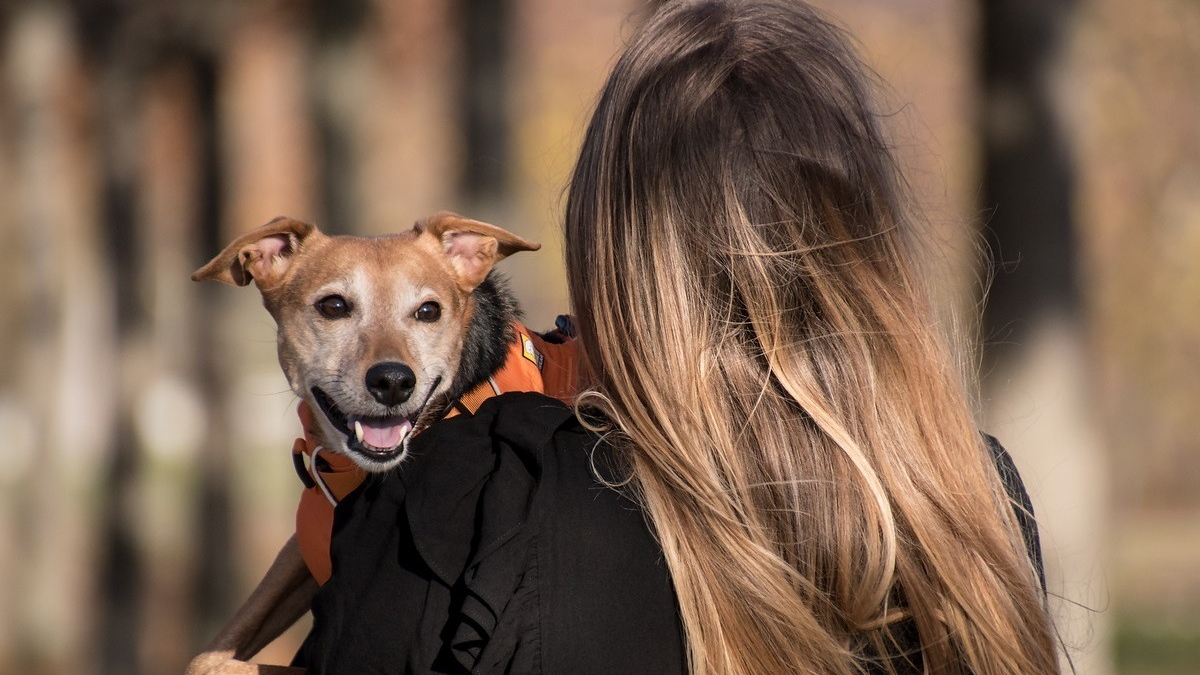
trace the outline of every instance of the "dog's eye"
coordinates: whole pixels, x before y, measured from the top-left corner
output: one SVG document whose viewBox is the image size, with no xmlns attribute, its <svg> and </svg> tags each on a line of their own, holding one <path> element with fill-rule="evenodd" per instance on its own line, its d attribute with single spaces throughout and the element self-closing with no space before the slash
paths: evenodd
<svg viewBox="0 0 1200 675">
<path fill-rule="evenodd" d="M 414 314 L 414 318 L 423 322 L 432 322 L 437 321 L 440 317 L 441 307 L 435 302 L 429 301 L 420 305 Z"/>
<path fill-rule="evenodd" d="M 344 297 L 337 295 L 330 295 L 319 300 L 315 305 L 316 310 L 323 316 L 330 319 L 336 319 L 343 318 L 349 315 L 351 310 L 350 304 Z"/>
</svg>

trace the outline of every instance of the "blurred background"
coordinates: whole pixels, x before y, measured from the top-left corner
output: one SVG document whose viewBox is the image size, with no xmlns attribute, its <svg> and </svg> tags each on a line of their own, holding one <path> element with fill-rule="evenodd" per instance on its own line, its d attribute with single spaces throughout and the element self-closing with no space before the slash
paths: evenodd
<svg viewBox="0 0 1200 675">
<path fill-rule="evenodd" d="M 299 485 L 290 464 L 295 402 L 275 364 L 273 325 L 253 290 L 191 283 L 187 277 L 232 238 L 281 214 L 317 222 L 326 232 L 374 234 L 400 230 L 435 210 L 450 209 L 502 225 L 547 246 L 504 263 L 534 327 L 546 327 L 566 306 L 558 230 L 566 178 L 597 91 L 614 56 L 651 6 L 642 0 L 0 0 L 0 525 L 0 674 L 176 674 L 245 596 L 289 534 Z M 850 31 L 882 82 L 881 101 L 926 222 L 944 304 L 971 313 L 981 304 L 981 280 L 993 279 L 982 327 L 982 423 L 1014 452 L 1037 506 L 1058 626 L 1080 673 L 1160 675 L 1200 672 L 1200 264 L 1200 32 L 1200 3 L 1187 0 L 822 0 L 818 3 Z M 264 662 L 286 662 L 304 632 L 302 624 L 261 655 Z"/>
</svg>

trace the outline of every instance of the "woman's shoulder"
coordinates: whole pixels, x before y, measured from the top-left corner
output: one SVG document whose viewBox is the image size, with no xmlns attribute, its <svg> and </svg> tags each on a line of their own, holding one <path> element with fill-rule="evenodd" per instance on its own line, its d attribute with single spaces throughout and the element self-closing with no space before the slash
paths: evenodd
<svg viewBox="0 0 1200 675">
<path fill-rule="evenodd" d="M 525 542 L 535 539 L 542 569 L 548 563 L 566 569 L 585 564 L 590 571 L 600 575 L 616 556 L 629 560 L 642 558 L 657 566 L 662 554 L 628 482 L 618 452 L 599 435 L 581 425 L 572 409 L 557 400 L 535 393 L 510 393 L 488 400 L 474 415 L 445 421 L 426 431 L 412 447 L 413 460 L 398 473 L 404 486 L 406 508 L 418 549 L 427 552 L 434 569 L 445 568 L 458 572 L 516 535 Z M 462 539 L 453 552 L 445 550 L 454 539 Z M 453 538 L 451 532 L 469 532 Z"/>
<path fill-rule="evenodd" d="M 627 459 L 603 437 L 572 419 L 558 428 L 544 451 L 536 515 L 537 557 L 541 594 L 544 672 L 686 672 L 685 644 L 674 589 L 663 553 L 629 479 Z"/>
<path fill-rule="evenodd" d="M 513 392 L 488 399 L 473 415 L 453 418 L 433 426 L 413 443 L 413 464 L 400 471 L 405 481 L 414 485 L 428 481 L 434 472 L 445 473 L 444 464 L 474 463 L 488 468 L 487 483 L 502 483 L 495 488 L 521 491 L 532 500 L 537 492 L 542 500 L 572 500 L 583 495 L 583 502 L 597 501 L 595 496 L 623 497 L 627 506 L 633 503 L 621 485 L 628 473 L 621 467 L 614 449 L 602 436 L 583 427 L 572 408 L 558 400 L 539 393 Z M 589 514 L 560 513 L 560 516 Z M 512 480 L 520 473 L 521 480 Z"/>
<path fill-rule="evenodd" d="M 626 476 L 617 452 L 603 437 L 581 426 L 570 407 L 540 394 L 514 393 L 488 400 L 470 420 L 449 420 L 440 433 L 439 452 L 446 450 L 443 441 L 459 441 L 478 448 L 485 446 L 491 464 L 475 505 L 478 549 L 466 568 L 476 568 L 479 575 L 493 576 L 500 567 L 535 585 L 541 672 L 684 672 L 684 645 L 674 592 L 662 552 L 635 497 L 621 481 Z"/>
<path fill-rule="evenodd" d="M 616 449 L 601 435 L 584 427 L 570 408 L 559 401 L 536 393 L 509 393 L 489 400 L 469 419 L 447 420 L 429 438 L 439 455 L 452 448 L 457 460 L 445 457 L 427 462 L 432 465 L 447 463 L 458 465 L 458 474 L 466 473 L 461 465 L 470 462 L 488 475 L 478 477 L 484 498 L 507 511 L 519 510 L 540 534 L 578 541 L 584 549 L 610 547 L 626 550 L 635 543 L 649 542 L 658 551 L 644 514 L 628 482 L 629 471 Z M 406 481 L 413 483 L 410 492 L 425 492 L 440 482 L 436 474 L 447 474 L 443 469 L 435 472 L 417 470 L 407 474 Z M 483 523 L 497 516 L 496 510 L 482 512 Z M 433 491 L 443 496 L 445 490 L 438 488 Z"/>
<path fill-rule="evenodd" d="M 987 434 L 983 434 L 985 442 L 1011 504 L 1025 544 L 1027 553 L 1033 563 L 1043 590 L 1047 589 L 1039 534 L 1032 501 L 1012 457 L 996 438 Z"/>
</svg>

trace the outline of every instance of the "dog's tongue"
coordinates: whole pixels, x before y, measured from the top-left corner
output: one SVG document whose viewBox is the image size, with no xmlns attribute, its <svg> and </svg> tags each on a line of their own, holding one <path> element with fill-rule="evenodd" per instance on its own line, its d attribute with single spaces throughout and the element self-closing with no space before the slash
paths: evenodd
<svg viewBox="0 0 1200 675">
<path fill-rule="evenodd" d="M 392 448 L 399 444 L 410 430 L 412 426 L 410 421 L 402 417 L 371 419 L 358 420 L 362 430 L 360 441 L 375 448 L 386 449 Z"/>
</svg>

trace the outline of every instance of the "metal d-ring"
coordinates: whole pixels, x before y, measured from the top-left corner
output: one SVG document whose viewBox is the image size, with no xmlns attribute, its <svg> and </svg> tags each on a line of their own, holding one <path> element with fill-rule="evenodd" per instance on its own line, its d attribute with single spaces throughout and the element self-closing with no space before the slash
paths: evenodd
<svg viewBox="0 0 1200 675">
<path fill-rule="evenodd" d="M 309 463 L 311 469 L 310 474 L 313 481 L 331 504 L 336 507 L 338 502 L 319 471 L 316 464 L 319 453 L 324 450 L 323 446 L 317 445 L 312 452 Z"/>
</svg>

